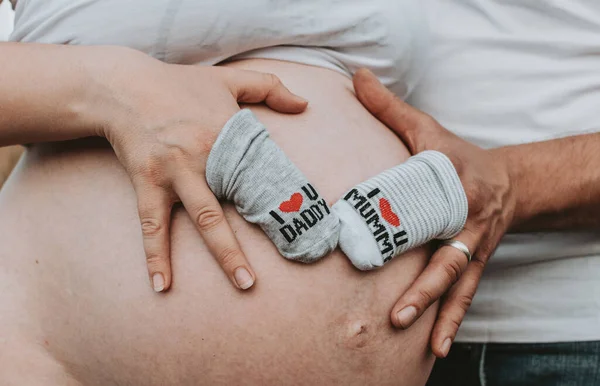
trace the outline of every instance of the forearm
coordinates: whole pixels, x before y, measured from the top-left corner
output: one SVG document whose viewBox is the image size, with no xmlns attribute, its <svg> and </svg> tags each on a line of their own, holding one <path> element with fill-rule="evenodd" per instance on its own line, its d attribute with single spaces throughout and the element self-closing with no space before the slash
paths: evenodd
<svg viewBox="0 0 600 386">
<path fill-rule="evenodd" d="M 541 142 L 500 148 L 492 150 L 509 162 L 513 188 L 516 192 L 517 205 L 515 215 L 510 230 L 515 231 L 536 231 L 600 227 L 600 133 L 575 136 Z"/>
<path fill-rule="evenodd" d="M 102 122 L 91 113 L 98 74 L 93 72 L 94 63 L 105 61 L 103 54 L 105 50 L 114 48 L 83 47 L 37 44 L 13 43 L 0 43 L 0 146 L 37 142 L 66 140 L 96 135 L 99 131 Z"/>
</svg>

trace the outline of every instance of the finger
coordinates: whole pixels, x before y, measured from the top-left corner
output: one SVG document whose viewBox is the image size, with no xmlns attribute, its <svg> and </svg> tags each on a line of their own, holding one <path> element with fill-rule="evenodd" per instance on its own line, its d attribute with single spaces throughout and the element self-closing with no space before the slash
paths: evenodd
<svg viewBox="0 0 600 386">
<path fill-rule="evenodd" d="M 147 185 L 137 185 L 136 190 L 138 197 L 138 208 L 141 224 L 143 237 L 143 241 L 149 277 L 153 288 L 157 292 L 162 292 L 168 290 L 171 284 L 170 235 L 169 229 L 172 206 L 173 203 L 169 195 L 163 188 Z"/>
<path fill-rule="evenodd" d="M 379 82 L 378 78 L 370 71 L 364 68 L 357 71 L 353 78 L 354 87 L 357 97 L 360 101 L 374 116 L 400 136 L 403 141 L 409 148 L 412 154 L 419 152 L 419 148 L 418 128 L 431 119 L 428 115 L 423 113 L 404 102 Z"/>
<path fill-rule="evenodd" d="M 230 71 L 227 82 L 238 103 L 259 103 L 264 101 L 270 108 L 276 111 L 284 113 L 300 113 L 304 111 L 308 105 L 308 101 L 294 94 L 286 88 L 278 77 L 272 74 L 242 70 Z"/>
<path fill-rule="evenodd" d="M 446 357 L 455 338 L 461 323 L 474 297 L 485 266 L 484 262 L 476 258 L 473 258 L 461 278 L 452 289 L 448 293 L 444 302 L 439 311 L 437 320 L 434 326 L 431 338 L 431 349 L 438 358 L 442 358 Z"/>
<path fill-rule="evenodd" d="M 225 218 L 220 204 L 208 187 L 203 179 L 194 175 L 190 175 L 179 179 L 175 189 L 188 213 L 202 236 L 207 246 L 233 284 L 240 289 L 245 290 L 251 287 L 256 280 L 255 275 L 241 249 L 233 231 Z"/>
<path fill-rule="evenodd" d="M 462 273 L 467 266 L 468 260 L 463 252 L 451 246 L 441 246 L 433 255 L 429 263 L 425 269 L 407 291 L 398 301 L 392 310 L 391 319 L 393 324 L 397 327 L 405 329 L 411 326 L 425 311 L 430 306 L 448 291 L 451 287 L 460 277 Z M 465 230 L 454 239 L 462 242 L 468 247 L 470 251 L 474 251 L 478 241 L 477 236 Z"/>
</svg>

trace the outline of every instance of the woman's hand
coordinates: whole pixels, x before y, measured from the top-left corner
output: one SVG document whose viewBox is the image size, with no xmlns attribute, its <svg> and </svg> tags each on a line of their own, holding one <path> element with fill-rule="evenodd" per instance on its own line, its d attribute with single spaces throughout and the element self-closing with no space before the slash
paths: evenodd
<svg viewBox="0 0 600 386">
<path fill-rule="evenodd" d="M 275 75 L 217 67 L 206 67 L 165 64 L 140 53 L 125 49 L 116 49 L 117 57 L 109 56 L 90 67 L 94 80 L 88 96 L 92 103 L 85 103 L 85 115 L 100 123 L 96 134 L 107 138 L 130 176 L 136 191 L 149 276 L 154 290 L 158 292 L 168 289 L 171 284 L 170 247 L 169 227 L 173 203 L 181 201 L 208 247 L 232 282 L 240 289 L 246 289 L 254 284 L 255 275 L 239 245 L 218 201 L 209 188 L 205 179 L 205 166 L 211 148 L 224 124 L 239 110 L 238 102 L 249 103 L 265 102 L 270 108 L 283 113 L 299 113 L 305 110 L 307 102 L 286 89 Z"/>
<path fill-rule="evenodd" d="M 434 253 L 427 267 L 395 305 L 391 314 L 392 323 L 399 328 L 408 329 L 424 312 L 429 306 L 444 296 L 444 302 L 440 309 L 431 338 L 431 347 L 436 356 L 445 357 L 474 296 L 486 263 L 510 225 L 515 212 L 516 198 L 511 186 L 511 176 L 507 162 L 495 154 L 468 143 L 444 128 L 430 116 L 408 105 L 397 98 L 379 82 L 373 74 L 366 70 L 359 70 L 354 77 L 354 86 L 358 98 L 370 112 L 399 135 L 412 154 L 428 150 L 437 150 L 448 156 L 458 172 L 469 202 L 469 215 L 463 231 L 454 238 L 468 246 L 473 258 L 469 263 L 464 253 L 452 247 L 442 247 Z"/>
</svg>

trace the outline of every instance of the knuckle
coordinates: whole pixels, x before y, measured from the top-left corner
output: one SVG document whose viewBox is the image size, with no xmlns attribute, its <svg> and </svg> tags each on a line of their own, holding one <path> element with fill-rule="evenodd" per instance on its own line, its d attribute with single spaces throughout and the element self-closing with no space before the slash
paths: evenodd
<svg viewBox="0 0 600 386">
<path fill-rule="evenodd" d="M 470 263 L 469 264 L 475 265 L 481 272 L 484 269 L 486 264 L 484 260 L 483 261 L 479 255 L 479 254 L 475 256 L 474 256 Z"/>
<path fill-rule="evenodd" d="M 224 217 L 220 210 L 216 207 L 212 206 L 205 206 L 198 210 L 195 217 L 196 220 L 196 224 L 201 231 L 207 231 L 212 229 L 219 225 L 223 221 Z"/>
<path fill-rule="evenodd" d="M 447 324 L 452 327 L 450 329 L 455 332 L 459 329 L 462 322 L 462 318 L 459 315 L 453 314 L 450 315 L 447 315 L 444 319 L 445 325 L 447 322 Z"/>
<path fill-rule="evenodd" d="M 465 312 L 469 309 L 472 303 L 472 297 L 470 296 L 464 295 L 460 295 L 456 297 L 455 301 L 458 306 Z"/>
<path fill-rule="evenodd" d="M 150 155 L 141 162 L 135 167 L 133 172 L 134 176 L 139 178 L 146 184 L 158 186 L 162 186 L 164 183 L 164 177 L 165 177 L 163 168 L 161 167 L 162 161 L 158 156 L 154 155 Z"/>
<path fill-rule="evenodd" d="M 490 246 L 484 245 L 485 246 L 480 246 L 477 252 L 478 257 L 479 258 L 475 260 L 482 261 L 487 261 L 491 255 L 492 253 L 492 249 Z"/>
<path fill-rule="evenodd" d="M 419 308 L 423 309 L 434 302 L 435 298 L 435 297 L 432 291 L 428 289 L 424 288 L 420 288 L 417 293 L 418 297 L 418 302 L 417 304 L 421 307 Z"/>
<path fill-rule="evenodd" d="M 485 204 L 485 200 L 482 193 L 482 187 L 478 183 L 473 181 L 469 179 L 465 185 L 465 192 L 468 198 L 469 206 L 469 210 L 476 216 L 471 216 L 478 218 L 484 216 L 480 216 L 480 213 L 485 210 L 486 206 Z"/>
<path fill-rule="evenodd" d="M 242 259 L 242 254 L 238 249 L 232 248 L 225 248 L 218 254 L 217 258 L 220 263 L 222 267 L 232 268 L 237 266 Z"/>
<path fill-rule="evenodd" d="M 471 219 L 468 219 L 467 223 L 464 228 L 462 232 L 464 236 L 465 240 L 479 240 L 481 231 L 478 227 L 476 223 L 475 225 Z"/>
<path fill-rule="evenodd" d="M 156 143 L 152 148 L 148 150 L 141 163 L 142 174 L 147 178 L 154 179 L 158 178 L 161 179 L 165 175 L 167 170 L 165 166 L 173 163 L 178 164 L 190 158 L 190 149 L 193 148 L 194 135 L 202 136 L 194 131 L 189 132 L 185 130 L 191 125 L 187 123 L 173 123 L 169 130 L 164 130 L 156 134 Z"/>
<path fill-rule="evenodd" d="M 172 145 L 163 150 L 163 154 L 157 155 L 155 159 L 162 164 L 168 163 L 179 163 L 186 159 L 189 153 L 185 147 L 184 149 L 184 145 Z"/>
<path fill-rule="evenodd" d="M 150 267 L 154 267 L 164 264 L 162 263 L 166 260 L 163 256 L 156 253 L 147 253 L 146 256 L 146 261 L 148 266 Z"/>
<path fill-rule="evenodd" d="M 160 221 L 154 218 L 142 218 L 141 221 L 142 232 L 144 236 L 153 237 L 151 236 L 156 236 L 160 234 L 163 228 L 163 227 Z"/>
<path fill-rule="evenodd" d="M 502 217 L 504 210 L 504 204 L 501 200 L 491 199 L 484 199 L 477 205 L 478 209 L 477 215 L 477 219 L 481 224 L 489 225 L 492 220 L 497 219 Z M 485 195 L 482 197 L 490 197 Z"/>
<path fill-rule="evenodd" d="M 462 269 L 461 265 L 458 261 L 454 260 L 450 260 L 442 264 L 442 269 L 447 278 L 449 283 L 452 284 L 456 283 L 460 277 L 462 273 Z"/>
</svg>

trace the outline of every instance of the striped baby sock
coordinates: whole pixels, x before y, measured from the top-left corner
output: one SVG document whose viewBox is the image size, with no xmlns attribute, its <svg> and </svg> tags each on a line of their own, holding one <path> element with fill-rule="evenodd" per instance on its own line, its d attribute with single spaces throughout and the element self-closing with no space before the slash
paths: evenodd
<svg viewBox="0 0 600 386">
<path fill-rule="evenodd" d="M 357 268 L 365 271 L 382 266 L 396 256 L 412 248 L 420 246 L 434 239 L 450 239 L 461 231 L 467 219 L 468 209 L 467 198 L 458 175 L 451 161 L 442 153 L 435 151 L 425 151 L 410 158 L 404 163 L 388 170 L 356 186 L 344 195 L 333 207 L 333 211 L 339 216 L 341 224 L 339 245 L 343 251 Z"/>
<path fill-rule="evenodd" d="M 209 187 L 218 198 L 233 201 L 238 212 L 248 221 L 259 225 L 276 246 L 282 255 L 289 259 L 309 263 L 317 260 L 337 247 L 339 234 L 339 219 L 331 210 L 326 202 L 300 171 L 271 139 L 266 129 L 250 110 L 244 109 L 239 112 L 228 121 L 220 133 L 210 152 L 206 167 L 206 177 Z"/>
</svg>

